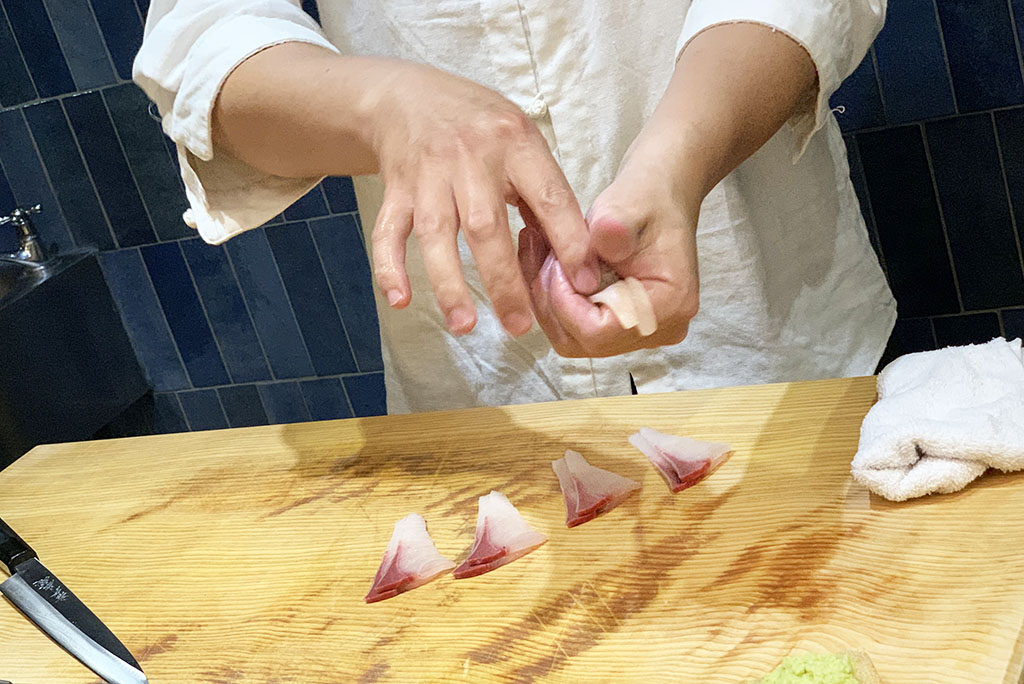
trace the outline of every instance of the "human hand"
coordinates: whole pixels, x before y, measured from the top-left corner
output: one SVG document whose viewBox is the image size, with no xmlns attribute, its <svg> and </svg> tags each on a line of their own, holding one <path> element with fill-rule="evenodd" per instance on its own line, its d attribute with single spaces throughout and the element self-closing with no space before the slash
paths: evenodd
<svg viewBox="0 0 1024 684">
<path fill-rule="evenodd" d="M 587 215 L 593 252 L 620 278 L 634 277 L 642 284 L 653 306 L 658 328 L 652 335 L 642 336 L 636 328 L 625 330 L 609 307 L 593 303 L 589 297 L 575 289 L 532 216 L 525 212 L 526 226 L 520 235 L 520 259 L 538 322 L 559 354 L 570 357 L 606 357 L 635 350 L 678 343 L 685 338 L 690 320 L 697 313 L 699 297 L 698 270 L 695 235 L 702 191 L 693 188 L 679 164 L 678 146 L 666 144 L 666 137 L 646 128 L 630 149 L 614 181 L 597 198 Z"/>
<path fill-rule="evenodd" d="M 463 231 L 486 290 L 504 327 L 515 336 L 526 333 L 532 325 L 530 302 L 508 226 L 506 203 L 527 208 L 534 220 L 534 226 L 557 257 L 574 291 L 593 292 L 598 286 L 597 262 L 587 251 L 589 233 L 575 196 L 537 128 L 518 107 L 492 89 L 427 66 L 394 61 L 387 77 L 372 92 L 372 139 L 386 187 L 383 205 L 372 233 L 372 258 L 377 282 L 393 308 L 407 307 L 412 295 L 405 264 L 407 239 L 415 233 L 429 279 L 449 330 L 454 334 L 467 334 L 476 324 L 476 312 L 465 281 L 457 245 L 458 230 Z"/>
</svg>

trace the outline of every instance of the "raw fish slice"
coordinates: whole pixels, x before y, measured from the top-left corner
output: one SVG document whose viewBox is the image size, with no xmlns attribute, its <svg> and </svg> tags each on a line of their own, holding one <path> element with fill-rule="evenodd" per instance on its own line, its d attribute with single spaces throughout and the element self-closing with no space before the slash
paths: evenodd
<svg viewBox="0 0 1024 684">
<path fill-rule="evenodd" d="M 643 452 L 659 470 L 673 492 L 677 493 L 700 482 L 721 465 L 732 453 L 731 447 L 726 444 L 700 441 L 678 436 L 664 434 L 649 428 L 643 428 L 629 438 L 630 443 Z"/>
<path fill-rule="evenodd" d="M 369 592 L 364 599 L 366 603 L 381 601 L 426 584 L 454 567 L 454 563 L 439 553 L 427 531 L 425 520 L 419 514 L 411 514 L 395 523 L 393 534 Z"/>
<path fill-rule="evenodd" d="M 635 278 L 631 277 L 627 277 L 624 281 L 628 283 L 633 293 L 633 300 L 637 318 L 637 329 L 640 335 L 644 336 L 648 336 L 657 331 L 657 324 L 656 315 L 651 301 L 649 295 L 641 282 Z"/>
<path fill-rule="evenodd" d="M 638 319 L 633 290 L 625 280 L 618 280 L 602 290 L 589 297 L 590 301 L 596 304 L 603 304 L 610 308 L 624 330 L 635 328 L 638 324 Z"/>
<path fill-rule="evenodd" d="M 567 511 L 566 524 L 571 528 L 586 522 L 615 508 L 631 494 L 641 488 L 640 483 L 612 472 L 590 465 L 579 452 L 567 450 L 564 457 L 552 462 L 553 469 L 559 480 Z"/>
<path fill-rule="evenodd" d="M 529 553 L 547 541 L 547 537 L 531 528 L 504 494 L 493 490 L 490 494 L 479 498 L 477 523 L 474 544 L 466 560 L 454 570 L 454 576 L 459 579 L 477 576 L 493 570 L 511 562 Z"/>
</svg>

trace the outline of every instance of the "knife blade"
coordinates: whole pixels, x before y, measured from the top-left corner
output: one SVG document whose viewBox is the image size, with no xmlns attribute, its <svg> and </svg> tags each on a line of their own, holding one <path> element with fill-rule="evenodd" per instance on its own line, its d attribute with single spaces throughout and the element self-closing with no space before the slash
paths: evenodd
<svg viewBox="0 0 1024 684">
<path fill-rule="evenodd" d="M 52 573 L 39 560 L 34 550 L 0 518 L 0 563 L 6 566 L 11 576 L 0 585 L 0 592 L 45 633 L 77 659 L 110 684 L 148 684 L 148 680 L 137 662 L 128 650 L 106 626 Z"/>
</svg>

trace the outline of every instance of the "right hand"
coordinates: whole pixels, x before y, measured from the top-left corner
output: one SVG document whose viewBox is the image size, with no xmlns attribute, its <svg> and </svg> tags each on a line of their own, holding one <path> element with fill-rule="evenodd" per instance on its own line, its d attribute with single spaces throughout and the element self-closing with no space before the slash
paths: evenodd
<svg viewBox="0 0 1024 684">
<path fill-rule="evenodd" d="M 463 275 L 457 243 L 458 230 L 462 229 L 486 290 L 505 329 L 515 336 L 528 332 L 533 320 L 530 301 L 508 224 L 506 203 L 530 210 L 577 292 L 595 292 L 599 278 L 596 261 L 588 255 L 589 233 L 577 200 L 539 130 L 515 104 L 489 88 L 428 66 L 396 61 L 388 76 L 373 89 L 372 142 L 386 187 L 383 204 L 372 234 L 372 259 L 377 282 L 391 306 L 400 309 L 409 304 L 412 294 L 405 263 L 407 238 L 415 233 L 427 273 L 448 329 L 455 335 L 468 333 L 476 324 L 476 311 Z"/>
</svg>

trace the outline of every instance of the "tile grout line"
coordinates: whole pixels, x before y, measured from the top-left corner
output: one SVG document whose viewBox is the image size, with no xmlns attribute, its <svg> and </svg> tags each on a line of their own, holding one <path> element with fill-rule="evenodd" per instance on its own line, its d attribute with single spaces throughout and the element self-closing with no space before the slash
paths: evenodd
<svg viewBox="0 0 1024 684">
<path fill-rule="evenodd" d="M 311 369 L 316 373 L 316 369 L 303 334 L 296 318 L 290 294 L 282 276 L 272 248 L 264 233 L 263 237 L 274 268 L 274 273 L 281 285 L 295 329 L 298 333 L 298 337 Z M 248 309 L 249 306 L 246 293 L 239 280 L 239 288 Z M 238 273 L 230 252 L 225 248 L 234 273 Z M 263 341 L 253 319 L 254 329 L 262 347 Z M 277 377 L 268 360 L 268 365 L 272 377 Z M 262 230 L 261 226 L 251 230 Z"/>
<path fill-rule="evenodd" d="M 113 224 L 108 214 L 104 203 L 96 186 L 93 173 L 84 155 L 78 138 L 78 134 L 71 122 L 64 108 L 63 102 L 58 102 L 57 105 L 60 109 L 62 115 L 74 142 L 75 148 L 82 163 L 85 172 L 107 226 L 109 232 L 116 248 L 122 247 L 118 236 L 114 229 Z"/>
<path fill-rule="evenodd" d="M 130 84 L 135 85 L 133 81 L 119 81 L 118 82 L 55 95 L 43 97 L 39 97 L 23 102 L 6 106 L 0 107 L 0 113 L 4 112 L 42 104 L 56 100 L 62 100 L 67 98 L 94 92 L 100 92 L 123 85 Z"/>
<path fill-rule="evenodd" d="M 314 249 L 323 272 L 334 307 L 342 327 L 354 363 L 357 371 L 361 371 L 360 364 L 351 341 L 346 322 L 338 304 L 338 299 L 336 295 L 325 265 L 316 237 L 315 232 L 312 230 L 311 221 L 307 221 L 307 228 L 314 246 Z"/>
<path fill-rule="evenodd" d="M 234 264 L 227 249 L 224 245 L 217 245 L 216 248 L 220 249 L 228 266 L 233 281 L 236 286 L 246 312 L 248 319 L 253 331 L 272 380 L 277 380 L 277 375 L 268 356 L 263 340 L 260 335 L 253 316 L 252 315 L 249 303 L 246 298 Z M 214 247 L 212 244 L 208 247 Z"/>
<path fill-rule="evenodd" d="M 105 95 L 100 91 L 99 97 L 118 144 L 118 149 L 120 150 L 131 179 L 146 214 L 149 225 L 159 243 L 161 241 L 161 237 L 154 221 L 149 207 L 143 195 L 142 189 L 135 174 L 135 171 L 128 159 L 127 150 L 124 144 L 119 131 L 111 115 Z"/>
<path fill-rule="evenodd" d="M 23 51 L 18 40 L 16 32 L 3 3 L 0 3 L 0 10 L 11 32 L 16 50 L 27 75 L 32 89 L 36 96 L 36 100 L 40 98 L 38 87 L 35 82 L 35 78 L 24 57 Z M 8 107 L 0 108 L 0 111 L 3 111 L 21 106 L 22 105 L 12 105 Z"/>
<path fill-rule="evenodd" d="M 62 219 L 69 237 L 72 245 L 80 248 L 89 246 L 79 243 L 78 237 L 72 229 L 67 215 L 64 210 L 48 167 L 44 160 L 38 145 L 35 139 L 35 135 L 32 131 L 24 114 L 24 111 L 18 111 L 18 115 L 28 135 L 28 139 L 35 153 L 49 190 L 56 204 L 56 210 Z"/>
<path fill-rule="evenodd" d="M 1022 79 L 1024 79 L 1024 58 L 1022 58 L 1022 52 L 1020 38 L 1018 31 L 1012 0 L 1006 0 L 1007 6 L 1009 12 L 1010 26 L 1014 41 L 1017 57 L 1019 71 L 1021 72 Z"/>
<path fill-rule="evenodd" d="M 946 248 L 947 256 L 951 269 L 954 286 L 961 312 L 965 312 L 955 261 L 953 257 L 945 217 L 945 213 L 937 184 L 932 157 L 924 124 L 916 124 L 919 128 L 933 191 L 940 220 L 940 225 Z"/>
<path fill-rule="evenodd" d="M 212 324 L 211 318 L 208 313 L 202 294 L 199 288 L 190 263 L 183 250 L 180 242 L 176 243 L 180 255 L 186 267 L 193 290 L 202 310 L 204 319 L 210 332 L 222 364 L 228 377 L 232 384 L 236 384 L 233 374 L 224 356 L 221 343 Z"/>
<path fill-rule="evenodd" d="M 113 84 L 107 84 L 111 87 L 121 84 L 119 75 L 111 52 L 107 40 L 94 9 L 92 1 L 89 0 L 86 5 L 102 44 L 111 70 L 111 74 L 116 82 Z M 100 88 L 105 88 L 109 86 L 103 86 Z"/>
<path fill-rule="evenodd" d="M 934 318 L 928 317 L 928 323 L 929 329 L 932 340 L 932 348 L 934 349 L 938 348 L 937 334 L 935 328 L 934 322 Z"/>
<path fill-rule="evenodd" d="M 865 196 L 869 216 L 874 227 L 875 235 L 878 242 L 878 252 L 877 256 L 887 281 L 889 277 L 887 262 L 881 242 L 877 219 L 874 212 L 873 205 L 867 185 L 866 171 L 864 170 L 859 148 L 859 141 L 855 135 L 850 135 L 855 148 L 862 175 L 864 176 Z M 869 231 L 871 227 L 867 227 Z"/>
<path fill-rule="evenodd" d="M 891 125 L 891 120 L 889 115 L 882 84 L 882 80 L 875 50 L 874 43 L 871 44 L 868 55 L 871 59 L 874 75 L 875 82 L 879 95 L 879 99 L 882 109 L 883 119 L 886 121 L 887 125 Z"/>
<path fill-rule="evenodd" d="M 942 48 L 943 60 L 946 70 L 947 78 L 950 88 L 950 92 L 952 96 L 954 105 L 954 110 L 956 114 L 961 113 L 956 91 L 956 87 L 952 77 L 951 69 L 946 44 L 943 27 L 936 0 L 932 0 L 933 15 L 939 33 L 940 43 Z"/>
<path fill-rule="evenodd" d="M 216 390 L 249 386 L 256 388 L 261 385 L 282 384 L 291 382 L 300 383 L 321 380 L 335 379 L 344 384 L 342 379 L 375 375 L 383 375 L 385 371 L 377 371 L 359 372 L 335 374 L 320 376 L 306 376 L 294 378 L 286 378 L 278 380 L 266 380 L 203 386 L 196 386 L 171 390 L 153 390 L 164 392 L 174 392 L 210 390 Z"/>
<path fill-rule="evenodd" d="M 142 248 L 138 247 L 128 248 L 136 251 L 138 259 L 147 280 L 156 300 L 160 315 L 161 320 L 164 322 L 165 330 L 174 348 L 183 372 L 188 380 L 189 386 L 185 388 L 180 388 L 170 391 L 177 391 L 196 388 L 188 368 L 184 361 L 179 348 L 178 343 L 170 327 L 161 301 L 157 292 L 147 265 L 141 253 Z"/>
<path fill-rule="evenodd" d="M 76 93 L 79 89 L 79 85 L 76 80 L 71 65 L 71 60 L 69 60 L 67 50 L 62 39 L 59 31 L 54 23 L 48 7 L 48 0 L 41 0 L 40 5 L 48 20 L 62 57 L 67 67 L 69 76 L 76 89 Z M 91 12 L 91 3 L 86 3 L 90 10 Z"/>
<path fill-rule="evenodd" d="M 177 392 L 169 392 L 172 396 L 179 410 L 186 427 L 190 433 L 192 430 L 191 425 L 189 421 L 186 413 L 181 403 Z"/>
<path fill-rule="evenodd" d="M 339 378 L 338 381 L 341 386 L 345 399 L 352 417 L 358 417 L 354 409 L 354 404 L 353 404 L 347 387 L 343 380 Z"/>
<path fill-rule="evenodd" d="M 1013 230 L 1013 234 L 1018 256 L 1018 262 L 1021 269 L 1021 275 L 1024 276 L 1024 252 L 1022 248 L 1019 229 L 1011 197 L 1005 165 L 1000 137 L 994 114 L 990 114 L 991 122 L 1003 185 L 1004 193 Z"/>
<path fill-rule="evenodd" d="M 999 328 L 1000 334 L 1004 339 L 1006 337 L 1005 326 L 1001 310 L 1000 312 L 997 312 L 997 320 Z"/>
</svg>

